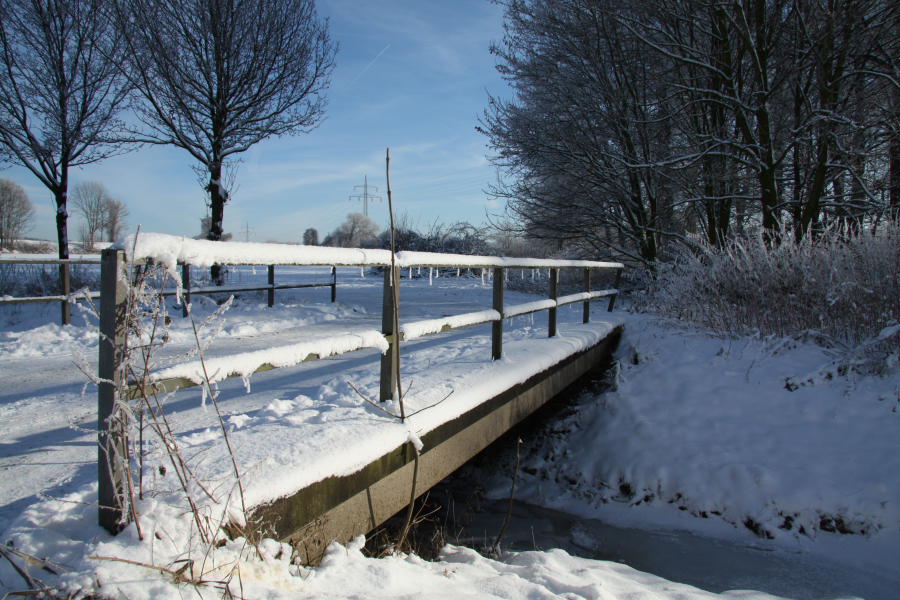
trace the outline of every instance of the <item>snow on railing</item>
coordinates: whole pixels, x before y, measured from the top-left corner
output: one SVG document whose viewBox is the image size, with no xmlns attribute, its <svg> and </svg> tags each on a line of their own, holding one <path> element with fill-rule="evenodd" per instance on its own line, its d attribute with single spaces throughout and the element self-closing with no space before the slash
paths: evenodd
<svg viewBox="0 0 900 600">
<path fill-rule="evenodd" d="M 143 233 L 118 247 L 104 250 L 101 259 L 100 357 L 98 371 L 98 393 L 101 457 L 111 457 L 125 442 L 110 426 L 116 407 L 123 370 L 120 363 L 125 345 L 127 281 L 125 265 L 127 260 L 134 264 L 158 263 L 164 266 L 181 288 L 185 265 L 204 267 L 217 265 L 380 266 L 384 269 L 382 331 L 369 330 L 310 340 L 301 343 L 175 365 L 154 373 L 148 382 L 153 390 L 138 390 L 134 383 L 125 391 L 128 398 L 145 393 L 170 391 L 240 376 L 249 388 L 249 376 L 259 371 L 296 365 L 306 361 L 376 347 L 382 354 L 380 397 L 382 401 L 390 399 L 396 387 L 396 370 L 390 367 L 399 361 L 399 341 L 483 323 L 491 323 L 492 359 L 502 358 L 503 322 L 506 318 L 548 309 L 548 336 L 556 336 L 558 306 L 583 301 L 583 323 L 589 323 L 591 299 L 610 297 L 607 310 L 612 311 L 618 293 L 617 286 L 624 265 L 616 262 L 475 256 L 418 252 L 398 252 L 392 265 L 390 251 L 376 249 L 351 249 L 326 247 L 196 240 L 163 234 Z M 486 310 L 407 323 L 394 332 L 395 311 L 393 288 L 400 286 L 401 268 L 413 267 L 488 268 L 493 272 L 492 308 Z M 504 306 L 505 275 L 509 268 L 548 269 L 549 299 L 509 307 Z M 108 459 L 99 469 L 100 521 L 111 532 L 122 518 L 121 493 L 116 487 L 124 475 L 112 472 L 118 467 Z M 558 297 L 559 269 L 583 269 L 584 292 Z M 612 269 L 616 271 L 614 289 L 590 291 L 591 270 Z M 273 274 L 270 267 L 270 287 L 274 286 Z"/>
<path fill-rule="evenodd" d="M 169 391 L 193 385 L 200 385 L 208 381 L 211 384 L 233 377 L 242 377 L 249 392 L 249 377 L 256 372 L 297 365 L 301 363 L 369 348 L 377 349 L 382 353 L 388 352 L 389 343 L 382 334 L 374 329 L 338 335 L 317 337 L 307 341 L 225 356 L 187 362 L 162 369 L 152 374 L 150 383 L 157 386 L 157 391 Z"/>
<path fill-rule="evenodd" d="M 491 309 L 452 316 L 406 323 L 400 326 L 402 340 L 411 340 L 427 335 L 451 330 L 474 325 L 497 321 L 503 318 L 498 311 Z"/>
<path fill-rule="evenodd" d="M 118 248 L 128 253 L 133 262 L 153 261 L 165 265 L 175 278 L 179 276 L 175 265 L 182 264 L 207 267 L 217 264 L 240 265 L 270 264 L 276 265 L 333 266 L 391 266 L 390 250 L 345 248 L 245 242 L 215 242 L 154 233 L 142 233 L 128 239 Z M 577 260 L 522 258 L 401 251 L 397 253 L 395 265 L 401 267 L 425 266 L 430 267 L 489 268 L 592 268 L 623 269 L 623 263 Z"/>
</svg>

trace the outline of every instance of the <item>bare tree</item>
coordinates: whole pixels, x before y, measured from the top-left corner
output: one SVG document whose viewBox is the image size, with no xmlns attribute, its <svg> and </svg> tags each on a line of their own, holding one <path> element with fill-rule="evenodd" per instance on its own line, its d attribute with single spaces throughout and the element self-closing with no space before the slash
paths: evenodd
<svg viewBox="0 0 900 600">
<path fill-rule="evenodd" d="M 756 226 L 775 244 L 792 228 L 796 239 L 821 230 L 829 220 L 853 232 L 867 215 L 873 221 L 887 210 L 876 190 L 895 191 L 898 150 L 898 48 L 896 32 L 900 18 L 900 5 L 886 0 L 848 0 L 844 2 L 771 2 L 767 0 L 559 0 L 551 4 L 534 0 L 498 0 L 506 8 L 504 41 L 492 47 L 500 71 L 516 93 L 512 99 L 492 98 L 479 127 L 489 138 L 504 179 L 492 192 L 504 200 L 521 233 L 593 253 L 606 246 L 619 254 L 652 263 L 665 254 L 667 239 L 692 245 L 701 237 L 714 246 L 726 243 L 733 230 Z"/>
<path fill-rule="evenodd" d="M 579 244 L 581 251 L 593 255 L 611 253 L 645 261 L 656 261 L 664 236 L 680 234 L 672 219 L 673 194 L 669 183 L 671 150 L 666 143 L 673 137 L 667 120 L 660 118 L 670 92 L 658 61 L 651 60 L 653 51 L 626 34 L 613 11 L 620 3 L 608 1 L 562 0 L 551 5 L 537 0 L 506 0 L 506 34 L 502 44 L 493 45 L 492 52 L 499 60 L 498 68 L 517 93 L 512 101 L 492 97 L 479 127 L 488 136 L 497 154 L 494 161 L 507 177 L 493 192 L 505 200 L 513 217 L 522 225 L 521 233 L 554 242 Z"/>
<path fill-rule="evenodd" d="M 125 219 L 129 216 L 129 211 L 123 202 L 108 196 L 105 205 L 104 229 L 108 241 L 114 242 L 122 237 L 125 224 Z"/>
<path fill-rule="evenodd" d="M 268 137 L 309 131 L 319 123 L 325 111 L 324 93 L 329 83 L 336 49 L 329 37 L 326 23 L 317 19 L 313 0 L 116 0 L 117 21 L 125 39 L 129 61 L 125 71 L 144 100 L 137 113 L 147 128 L 143 139 L 149 143 L 168 144 L 185 149 L 199 164 L 199 172 L 207 178 L 211 222 L 207 239 L 218 240 L 222 238 L 224 207 L 230 196 L 223 181 L 223 170 L 236 156 Z M 214 269 L 213 279 L 220 280 Z"/>
<path fill-rule="evenodd" d="M 60 258 L 68 258 L 67 205 L 70 168 L 97 162 L 124 149 L 117 141 L 122 124 L 116 117 L 129 91 L 112 59 L 120 46 L 113 37 L 103 0 L 0 0 L 0 158 L 28 169 L 52 192 L 56 207 L 56 226 Z"/>
<path fill-rule="evenodd" d="M 377 224 L 370 218 L 360 213 L 350 213 L 342 224 L 325 238 L 323 245 L 329 246 L 359 248 L 376 242 L 379 230 Z"/>
<path fill-rule="evenodd" d="M 29 225 L 34 212 L 33 208 L 23 188 L 17 184 L 7 179 L 0 179 L 0 248 L 14 249 L 16 241 L 20 238 Z"/>
<path fill-rule="evenodd" d="M 106 207 L 110 198 L 105 186 L 95 180 L 75 185 L 72 200 L 73 206 L 83 221 L 80 230 L 82 245 L 87 252 L 93 250 L 101 232 L 104 230 L 106 222 Z"/>
</svg>

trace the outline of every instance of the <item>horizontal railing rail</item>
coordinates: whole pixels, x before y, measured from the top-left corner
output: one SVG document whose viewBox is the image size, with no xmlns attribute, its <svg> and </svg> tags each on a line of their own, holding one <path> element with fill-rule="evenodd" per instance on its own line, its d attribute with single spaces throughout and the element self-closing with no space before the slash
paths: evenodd
<svg viewBox="0 0 900 600">
<path fill-rule="evenodd" d="M 54 259 L 32 258 L 14 259 L 0 258 L 0 265 L 33 265 L 56 264 L 61 266 L 59 282 L 60 294 L 56 295 L 30 296 L 0 296 L 0 305 L 57 302 L 62 304 L 61 321 L 64 326 L 71 323 L 70 305 L 82 299 L 89 298 L 93 300 L 99 299 L 101 292 L 84 290 L 72 291 L 69 265 L 100 265 L 101 261 L 97 259 Z M 267 306 L 273 308 L 275 301 L 275 291 L 282 290 L 327 287 L 331 288 L 330 298 L 332 303 L 336 302 L 337 279 L 335 266 L 331 267 L 331 278 L 330 282 L 294 284 L 275 284 L 275 265 L 265 265 L 268 270 L 268 284 L 259 286 L 220 287 L 216 286 L 204 287 L 191 287 L 190 264 L 182 264 L 182 285 L 179 289 L 160 290 L 163 296 L 182 296 L 184 300 L 182 310 L 183 316 L 187 316 L 188 310 L 187 306 L 192 294 L 233 293 L 267 291 Z M 137 264 L 144 264 L 150 261 L 145 260 Z M 247 264 L 242 266 L 259 266 Z"/>
<path fill-rule="evenodd" d="M 0 258 L 0 265 L 59 265 L 58 286 L 59 295 L 23 297 L 4 296 L 0 297 L 0 305 L 9 304 L 26 303 L 59 302 L 61 309 L 60 321 L 64 326 L 71 323 L 71 303 L 75 302 L 78 296 L 83 297 L 87 293 L 93 298 L 99 297 L 96 292 L 92 293 L 81 291 L 72 294 L 70 265 L 99 265 L 101 261 L 97 259 L 88 259 L 80 258 L 74 259 L 30 258 L 24 257 L 20 258 Z"/>
<path fill-rule="evenodd" d="M 171 271 L 182 266 L 180 288 L 189 294 L 190 260 L 205 251 L 220 265 L 257 265 L 264 256 L 269 264 L 269 286 L 255 288 L 270 291 L 270 305 L 275 288 L 274 265 L 332 266 L 332 300 L 337 266 L 360 267 L 384 267 L 381 331 L 364 330 L 256 351 L 172 365 L 139 382 L 124 382 L 121 366 L 125 345 L 128 284 L 124 250 L 104 250 L 101 261 L 100 355 L 98 373 L 99 459 L 100 524 L 115 532 L 123 519 L 122 484 L 126 475 L 108 458 L 127 446 L 110 424 L 114 416 L 116 395 L 122 388 L 127 399 L 173 391 L 233 377 L 247 378 L 256 373 L 364 349 L 377 349 L 382 353 L 379 398 L 382 402 L 392 398 L 400 356 L 400 341 L 477 325 L 491 324 L 491 358 L 499 361 L 503 352 L 503 323 L 507 319 L 544 310 L 548 311 L 548 337 L 557 336 L 557 308 L 583 302 L 582 323 L 589 323 L 591 301 L 608 297 L 607 311 L 613 311 L 623 268 L 622 263 L 575 260 L 536 259 L 402 252 L 392 257 L 388 251 L 373 250 L 276 246 L 272 244 L 214 243 L 211 247 L 192 240 L 173 253 L 171 236 L 152 234 L 151 243 L 131 258 L 134 263 L 160 262 Z M 404 323 L 393 331 L 400 300 L 401 270 L 412 267 L 490 269 L 492 292 L 491 307 L 483 310 Z M 508 307 L 503 303 L 507 272 L 514 269 L 548 269 L 548 298 Z M 558 295 L 560 269 L 581 269 L 583 291 L 563 296 Z M 615 270 L 615 282 L 611 289 L 591 290 L 591 272 L 598 270 Z M 211 266 L 207 260 L 195 266 Z M 186 307 L 190 302 L 189 295 L 183 300 Z M 221 293 L 223 288 L 210 288 Z"/>
</svg>

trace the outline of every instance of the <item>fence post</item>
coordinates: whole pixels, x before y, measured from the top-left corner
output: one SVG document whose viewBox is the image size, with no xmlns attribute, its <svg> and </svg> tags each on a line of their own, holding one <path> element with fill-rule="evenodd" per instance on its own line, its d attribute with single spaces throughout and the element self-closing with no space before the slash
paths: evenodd
<svg viewBox="0 0 900 600">
<path fill-rule="evenodd" d="M 190 290 L 191 286 L 190 271 L 190 264 L 182 264 L 182 307 L 183 317 L 188 317 L 188 306 L 191 301 L 191 297 Z"/>
<path fill-rule="evenodd" d="M 492 360 L 498 360 L 502 357 L 504 306 L 504 285 L 505 281 L 503 268 L 494 268 L 492 308 L 500 313 L 500 320 L 492 322 Z"/>
<path fill-rule="evenodd" d="M 590 268 L 585 268 L 583 274 L 583 282 L 584 292 L 590 293 L 591 289 L 591 272 Z M 588 297 L 583 304 L 583 323 L 586 324 L 590 322 L 590 300 Z"/>
<path fill-rule="evenodd" d="M 275 291 L 274 287 L 275 285 L 275 265 L 268 265 L 267 269 L 268 271 L 268 282 L 269 288 L 267 292 L 267 303 L 268 307 L 274 307 Z"/>
<path fill-rule="evenodd" d="M 70 267 L 68 263 L 61 263 L 59 267 L 59 281 L 60 293 L 65 297 L 61 304 L 61 321 L 63 325 L 68 325 L 71 321 L 71 306 L 69 302 L 69 295 L 71 290 Z"/>
<path fill-rule="evenodd" d="M 549 271 L 549 299 L 556 300 L 558 296 L 558 286 L 559 272 L 557 268 L 551 268 Z M 549 309 L 548 326 L 548 337 L 555 337 L 557 334 L 557 308 L 555 305 Z"/>
<path fill-rule="evenodd" d="M 616 291 L 616 293 L 610 296 L 608 307 L 608 312 L 612 312 L 618 295 L 618 289 L 623 269 L 617 269 L 614 283 L 613 287 Z"/>
<path fill-rule="evenodd" d="M 331 302 L 334 303 L 336 302 L 336 266 L 332 266 L 331 271 L 331 276 L 332 280 L 331 287 Z"/>
<path fill-rule="evenodd" d="M 382 307 L 382 333 L 389 338 L 389 349 L 381 358 L 380 383 L 379 399 L 383 402 L 393 398 L 396 387 L 396 375 L 399 364 L 399 331 L 394 331 L 394 313 L 398 310 L 399 297 L 400 272 L 398 267 L 388 267 L 384 268 L 383 302 Z"/>
<path fill-rule="evenodd" d="M 101 252 L 100 330 L 98 376 L 100 380 L 98 387 L 98 488 L 99 524 L 111 533 L 118 533 L 125 521 L 125 473 L 123 462 L 126 458 L 127 445 L 124 428 L 124 414 L 116 403 L 123 375 L 121 366 L 125 344 L 126 303 L 127 291 L 124 269 L 124 251 L 107 249 Z"/>
</svg>

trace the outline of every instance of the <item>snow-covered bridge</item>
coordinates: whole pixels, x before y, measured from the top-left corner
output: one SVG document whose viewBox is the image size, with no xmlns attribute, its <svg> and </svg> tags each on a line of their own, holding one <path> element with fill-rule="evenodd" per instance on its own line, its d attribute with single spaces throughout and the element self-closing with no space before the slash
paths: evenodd
<svg viewBox="0 0 900 600">
<path fill-rule="evenodd" d="M 198 487 L 222 509 L 219 519 L 252 524 L 291 542 L 307 560 L 316 560 L 330 540 L 346 541 L 377 526 L 578 379 L 606 363 L 622 329 L 619 320 L 590 321 L 590 301 L 606 297 L 611 311 L 617 289 L 591 290 L 591 272 L 622 270 L 620 263 L 471 256 L 373 250 L 196 241 L 156 234 L 143 234 L 123 250 L 108 250 L 103 254 L 99 380 L 100 468 L 100 522 L 112 531 L 139 515 L 135 474 L 147 471 L 146 462 L 159 463 L 155 472 L 165 476 L 167 463 L 188 495 Z M 178 264 L 281 265 L 382 267 L 381 328 L 351 327 L 289 343 L 185 361 L 159 368 L 149 360 L 159 322 L 150 323 L 128 342 L 128 328 L 137 313 L 163 318 L 145 305 L 149 297 L 136 293 L 134 264 L 160 264 L 180 285 Z M 249 391 L 253 374 L 367 349 L 381 354 L 377 369 L 370 359 L 341 369 L 342 380 L 330 382 L 335 419 L 321 411 L 322 391 L 317 411 L 307 396 L 272 401 L 261 411 L 223 416 L 216 401 L 218 383 L 239 376 Z M 433 316 L 430 299 L 412 297 L 400 308 L 401 278 L 420 274 L 422 268 L 462 270 L 480 275 L 482 289 L 490 291 L 490 305 L 478 310 Z M 225 443 L 203 446 L 203 459 L 189 465 L 183 443 L 163 418 L 163 408 L 172 391 L 197 385 L 216 407 L 221 432 L 197 432 L 194 437 L 224 438 Z M 548 298 L 509 305 L 504 299 L 510 272 L 533 277 L 537 269 L 547 274 Z M 161 437 L 155 451 L 128 451 L 137 414 L 150 420 L 149 430 Z M 547 310 L 547 327 L 543 336 L 504 330 L 504 321 Z M 560 296 L 559 272 L 577 268 L 580 291 Z M 580 306 L 581 323 L 559 323 L 558 310 Z M 490 336 L 453 335 L 456 330 L 480 325 L 491 328 Z M 429 318 L 399 321 L 411 303 Z M 234 480 L 211 492 L 209 481 L 220 481 L 231 471 Z M 422 337 L 452 332 L 426 341 Z"/>
</svg>

